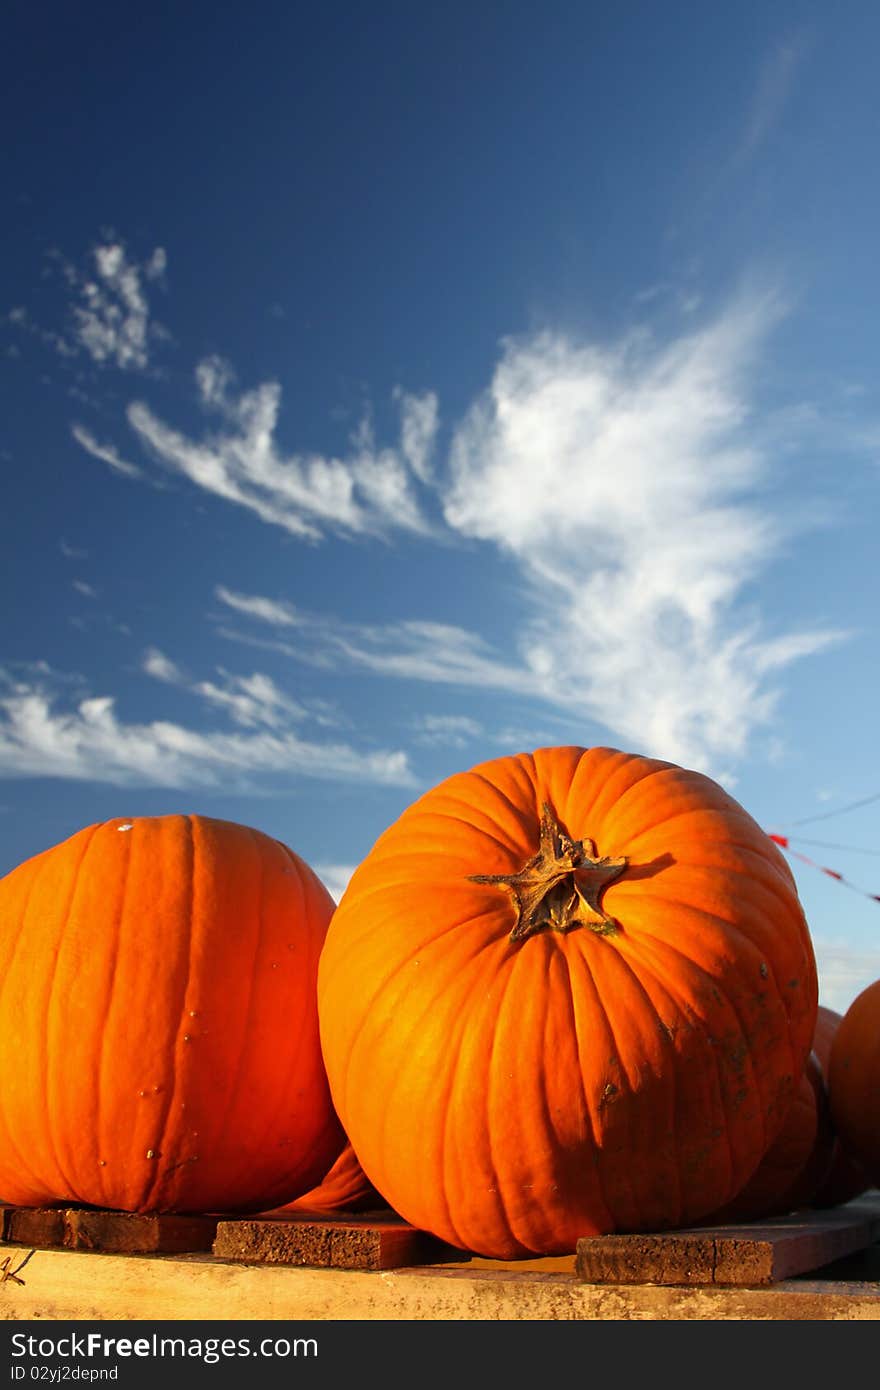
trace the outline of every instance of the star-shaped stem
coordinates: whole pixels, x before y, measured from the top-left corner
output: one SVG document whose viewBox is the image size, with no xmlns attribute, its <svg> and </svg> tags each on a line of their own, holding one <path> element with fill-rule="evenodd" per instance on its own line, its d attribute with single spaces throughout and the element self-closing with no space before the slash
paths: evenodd
<svg viewBox="0 0 880 1390">
<path fill-rule="evenodd" d="M 582 925 L 603 935 L 619 931 L 619 924 L 602 909 L 599 899 L 605 887 L 624 871 L 628 862 L 626 858 L 597 857 L 593 840 L 572 841 L 561 829 L 549 804 L 544 803 L 540 829 L 539 851 L 518 872 L 511 874 L 469 876 L 472 882 L 496 884 L 512 893 L 517 909 L 517 920 L 510 935 L 510 940 L 521 940 L 547 927 L 563 933 Z"/>
</svg>

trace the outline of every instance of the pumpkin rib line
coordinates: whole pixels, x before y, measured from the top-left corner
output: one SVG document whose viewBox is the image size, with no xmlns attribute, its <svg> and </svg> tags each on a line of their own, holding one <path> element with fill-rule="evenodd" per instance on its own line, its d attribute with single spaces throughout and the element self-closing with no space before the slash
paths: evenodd
<svg viewBox="0 0 880 1390">
<path fill-rule="evenodd" d="M 625 1067 L 618 1040 L 618 1035 L 601 990 L 597 985 L 591 969 L 590 975 L 598 1005 L 605 1017 L 614 1048 L 615 1056 L 620 1065 L 621 1081 L 625 1078 L 627 1099 L 632 1100 L 635 1094 L 629 1072 Z M 627 1147 L 630 1154 L 634 1151 L 631 1107 L 628 1103 L 625 1111 L 627 1118 Z M 629 1189 L 631 1209 L 641 1215 L 639 1201 L 632 1181 L 628 1180 L 627 1185 Z M 608 941 L 598 938 L 599 948 L 609 945 Z M 603 1157 L 603 1151 L 600 1147 L 599 1156 L 600 1165 Z M 634 1229 L 638 1229 L 641 1222 L 637 1222 Z"/>
<path fill-rule="evenodd" d="M 408 834 L 407 845 L 411 844 L 413 836 L 421 826 L 427 825 L 426 835 L 429 841 L 436 838 L 438 828 L 429 824 L 432 820 L 443 821 L 450 821 L 463 828 L 466 832 L 479 834 L 498 846 L 507 854 L 516 854 L 521 847 L 509 839 L 505 840 L 491 829 L 462 814 L 460 815 L 451 810 L 442 810 L 432 807 L 423 809 L 414 814 L 407 827 Z M 400 849 L 392 845 L 375 850 L 374 864 L 391 857 L 396 853 L 405 855 L 411 853 L 410 848 Z M 474 811 L 474 807 L 462 800 L 455 803 L 461 806 L 463 812 Z M 488 812 L 482 810 L 481 814 L 488 820 L 493 819 Z M 503 833 L 503 827 L 496 824 L 497 830 Z M 436 851 L 440 856 L 445 853 L 441 851 Z M 527 849 L 527 854 L 533 852 Z"/>
<path fill-rule="evenodd" d="M 654 837 L 660 835 L 676 822 L 696 817 L 712 817 L 712 828 L 717 822 L 718 836 L 707 834 L 709 826 L 699 828 L 699 841 L 701 848 L 706 846 L 741 851 L 752 856 L 767 869 L 774 879 L 784 886 L 790 897 L 793 881 L 786 876 L 784 860 L 781 866 L 776 860 L 773 843 L 768 836 L 766 846 L 747 833 L 743 838 L 737 838 L 731 833 L 731 826 L 735 825 L 746 831 L 755 824 L 745 811 L 728 813 L 722 808 L 693 806 L 648 823 L 642 829 L 629 832 L 626 838 L 631 845 L 648 836 Z"/>
<path fill-rule="evenodd" d="M 461 1054 L 471 1016 L 470 1006 L 474 995 L 485 985 L 487 972 L 494 975 L 496 968 L 494 960 L 490 959 L 487 968 L 474 970 L 471 987 L 461 1001 L 457 1013 L 458 1026 L 455 1045 L 455 1054 L 449 1064 L 445 1104 L 441 1107 L 443 1116 L 443 1133 L 442 1138 L 443 1172 L 449 1171 L 447 1156 L 451 1146 L 449 1139 L 453 1100 L 460 1074 Z M 438 1194 L 442 1200 L 449 1227 L 455 1235 L 454 1243 L 467 1250 L 469 1245 L 460 1228 L 453 1218 L 445 1183 L 438 1186 Z M 504 1212 L 500 1189 L 500 1181 L 490 1144 L 486 1144 L 493 1183 L 498 1196 L 499 1204 Z M 495 943 L 487 942 L 480 948 L 473 962 L 478 966 L 480 957 L 486 956 Z M 457 1158 L 452 1166 L 454 1171 L 458 1171 L 459 1166 Z M 497 1024 L 498 1010 L 496 1006 L 494 1019 Z M 494 1038 L 497 1030 L 493 1025 L 492 1032 Z"/>
<path fill-rule="evenodd" d="M 306 879 L 288 845 L 278 842 L 291 865 L 299 894 L 299 909 L 295 920 L 302 925 L 302 934 L 311 952 L 313 941 Z M 301 1064 L 301 1049 L 308 1021 L 308 1010 L 303 1007 L 296 1010 L 299 1029 L 295 1044 L 291 1046 L 289 1067 L 285 1075 L 283 1094 L 288 1095 L 290 1077 Z M 298 1172 L 311 1167 L 311 1156 L 314 1151 L 322 1149 L 327 1132 L 323 1128 L 316 1132 L 311 1149 L 306 1149 L 296 1146 Z M 265 921 L 262 904 L 263 898 L 261 893 L 261 911 L 254 970 L 251 974 L 256 974 L 256 963 L 262 946 Z M 253 1164 L 250 1158 L 242 1154 L 242 1162 L 229 1171 L 236 1182 L 242 1171 Z M 270 1134 L 277 1124 L 277 1113 L 270 1110 L 267 1125 L 263 1132 L 264 1136 Z M 259 854 L 261 885 L 265 882 L 266 866 L 261 852 Z M 300 1191 L 290 1197 L 283 1197 L 282 1201 L 293 1200 L 307 1191 L 308 1187 L 302 1186 Z M 253 989 L 248 1006 L 248 1020 L 253 1000 Z M 259 852 L 261 843 L 255 834 L 254 840 Z M 238 1090 L 240 1083 L 240 1070 L 234 1087 Z"/>
<path fill-rule="evenodd" d="M 689 955 L 664 938 L 649 933 L 637 934 L 632 935 L 634 941 L 642 944 L 645 936 L 652 942 L 660 941 L 667 950 L 685 960 L 702 974 L 726 1001 L 733 1017 L 735 1018 L 741 1039 L 746 1042 L 748 1037 L 738 1010 L 727 993 L 721 990 L 719 982 Z M 751 1046 L 746 1046 L 746 1053 L 752 1082 L 761 1098 L 761 1120 L 764 1137 L 763 1146 L 766 1151 L 768 1144 L 764 1091 L 752 1054 Z M 718 1077 L 721 1107 L 726 1119 L 730 1119 L 729 1106 L 725 1099 L 725 1090 L 720 1069 L 720 1061 L 715 1048 L 710 1046 Z M 730 1150 L 732 1179 L 735 1173 L 735 1164 L 732 1143 Z M 777 997 L 782 1004 L 782 994 L 776 986 Z M 729 1128 L 725 1128 L 725 1133 L 730 1144 Z M 789 1053 L 791 1054 L 790 1035 L 789 1037 Z M 776 987 L 775 974 L 772 981 Z"/>
<path fill-rule="evenodd" d="M 354 1029 L 347 1039 L 346 1048 L 348 1055 L 352 1057 L 359 1042 L 360 1038 L 370 1019 L 371 1008 L 377 998 L 410 963 L 418 952 L 441 941 L 443 937 L 467 924 L 476 923 L 481 917 L 490 915 L 498 910 L 490 908 L 483 912 L 469 913 L 460 919 L 443 927 L 443 929 L 427 939 L 420 939 L 413 948 L 392 965 L 391 969 L 376 982 L 370 1001 L 360 1000 L 359 1016 Z M 346 1069 L 341 1107 L 346 1112 L 348 1108 L 348 1069 Z M 373 929 L 368 935 L 368 939 L 372 939 L 376 933 Z M 347 910 L 351 911 L 351 901 Z"/>
<path fill-rule="evenodd" d="M 657 1022 L 664 1041 L 664 1047 L 673 1064 L 669 1069 L 672 1091 L 671 1098 L 671 1125 L 673 1137 L 673 1152 L 677 1156 L 673 1165 L 677 1191 L 676 1220 L 680 1221 L 683 1211 L 684 1197 L 680 1167 L 678 1160 L 679 1149 L 676 1140 L 676 1106 L 677 1082 L 675 1050 L 649 992 L 627 953 L 627 948 L 615 941 L 611 944 L 617 949 L 617 957 L 631 975 L 643 1000 Z M 677 1000 L 663 981 L 655 975 L 658 984 L 678 1004 Z"/>
<path fill-rule="evenodd" d="M 97 1059 L 97 1096 L 96 1137 L 99 1149 L 98 1157 L 101 1158 L 102 1140 L 102 1101 L 104 1090 L 104 1081 L 103 1076 L 106 1051 L 107 1027 L 112 1008 L 120 954 L 120 939 L 124 920 L 131 873 L 132 852 L 131 847 L 133 841 L 126 835 L 127 853 L 124 879 L 117 930 L 113 935 L 113 955 L 106 1003 Z M 103 1168 L 99 1173 L 99 1183 L 106 1204 L 107 1198 L 106 1177 Z"/>
<path fill-rule="evenodd" d="M 255 982 L 264 926 L 263 893 L 265 874 L 260 845 L 252 827 L 247 826 L 248 831 L 256 851 L 259 871 L 259 882 L 256 897 L 258 920 L 250 966 L 246 973 L 242 961 L 240 974 L 247 974 L 247 1001 L 244 1009 L 240 1043 L 237 1052 L 234 1072 L 225 1089 L 221 1114 L 215 1118 L 211 1141 L 215 1151 L 222 1146 L 223 1133 L 234 1107 L 242 1076 L 256 989 Z M 251 1164 L 252 1160 L 249 1152 L 247 1156 L 242 1155 L 242 1162 L 235 1166 L 224 1166 L 224 1179 L 230 1190 L 237 1180 L 242 1168 Z"/>
<path fill-rule="evenodd" d="M 585 1079 L 584 1060 L 584 1035 L 579 1023 L 579 1012 L 576 1005 L 575 993 L 580 991 L 580 974 L 576 985 L 569 952 L 563 951 L 569 982 L 568 997 L 572 1028 L 575 1040 L 579 1080 L 584 1106 L 584 1113 L 590 1128 L 589 1145 L 592 1156 L 595 1182 L 607 1221 L 602 1223 L 611 1231 L 616 1228 L 616 1219 L 609 1202 L 600 1160 L 597 1117 L 594 1113 Z M 588 962 L 582 955 L 578 962 L 587 973 L 591 974 Z M 592 980 L 594 996 L 596 993 L 595 984 Z"/>
<path fill-rule="evenodd" d="M 180 1071 L 178 1054 L 181 1043 L 180 1029 L 185 1019 L 185 1007 L 191 979 L 196 897 L 195 842 L 192 816 L 186 813 L 183 817 L 188 831 L 189 859 L 189 898 L 187 959 L 180 996 L 179 1017 L 171 1059 L 171 1078 L 167 1088 L 167 1100 L 157 1128 L 156 1138 L 153 1145 L 157 1165 L 142 1193 L 139 1209 L 143 1211 L 154 1210 L 158 1192 L 166 1183 L 170 1164 L 161 1164 L 165 1139 L 177 1095 Z"/>
<path fill-rule="evenodd" d="M 753 845 L 731 839 L 708 840 L 701 835 L 700 840 L 701 856 L 699 860 L 686 866 L 693 871 L 718 872 L 747 877 L 750 885 L 756 881 L 762 890 L 777 901 L 789 916 L 798 917 L 793 905 L 794 890 L 792 884 L 779 873 L 770 859 L 760 850 Z M 705 852 L 706 848 L 717 846 L 727 849 L 732 849 L 753 859 L 756 863 L 740 867 L 713 861 Z M 756 875 L 759 868 L 764 871 L 756 880 Z"/>
<path fill-rule="evenodd" d="M 597 746 L 584 750 L 573 771 L 566 798 L 566 807 L 570 805 L 571 798 L 582 796 L 590 791 L 588 814 L 595 814 L 596 806 L 610 779 L 608 775 L 604 775 L 598 786 L 593 786 L 597 776 L 596 770 L 591 767 L 585 767 L 585 759 Z M 613 769 L 610 777 L 621 776 L 626 772 L 634 770 L 640 773 L 624 790 L 611 798 L 609 808 L 603 813 L 603 817 L 608 817 L 612 808 L 616 812 L 618 807 L 629 794 L 642 787 L 646 781 L 662 772 L 669 770 L 671 764 L 662 764 L 646 768 L 642 772 L 641 768 L 632 769 L 633 758 L 620 750 L 608 749 L 609 752 L 621 753 L 624 760 Z M 580 782 L 585 784 L 582 788 Z"/>
<path fill-rule="evenodd" d="M 659 938 L 649 937 L 647 946 L 644 937 L 629 934 L 629 947 L 637 954 L 650 957 L 644 960 L 644 964 L 675 1004 L 681 1016 L 694 1027 L 692 1020 L 696 1019 L 702 1035 L 707 1036 L 702 1020 L 688 1004 L 679 991 L 673 978 L 668 978 L 656 951 Z M 718 1108 L 727 1122 L 728 1112 L 724 1097 L 724 1088 L 717 1049 L 710 1044 L 708 1050 L 713 1062 Z M 665 940 L 661 940 L 659 944 L 673 954 L 686 962 L 714 985 L 714 979 L 690 956 Z M 736 1167 L 729 1129 L 725 1123 L 724 1135 L 728 1151 L 731 1186 Z M 730 1005 L 742 1036 L 742 1025 L 738 1015 Z"/>
<path fill-rule="evenodd" d="M 508 807 L 513 813 L 515 818 L 521 822 L 524 820 L 522 804 L 512 799 L 508 792 L 494 780 L 475 767 L 465 775 L 486 787 Z M 532 755 L 527 755 L 532 768 L 532 776 L 528 773 L 520 760 L 515 758 L 514 761 L 519 769 L 534 786 L 535 782 L 535 769 Z M 465 798 L 465 805 L 469 804 Z"/>
<path fill-rule="evenodd" d="M 466 1029 L 468 1018 L 467 1001 L 484 981 L 484 974 L 476 969 L 471 987 L 458 1012 L 460 1022 L 459 1035 L 459 1053 Z M 417 1032 L 422 1019 L 433 1010 L 436 998 L 436 990 L 425 1003 L 419 1015 L 410 1021 L 410 1033 Z M 453 1219 L 449 1207 L 446 1189 L 438 1193 L 446 1210 L 450 1226 L 463 1248 L 468 1248 L 467 1244 Z M 386 1101 L 382 1108 L 379 1149 L 383 1156 L 386 1148 L 385 1135 L 387 1128 L 390 1108 Z M 457 1074 L 456 1069 L 451 1063 L 448 1074 L 449 1081 L 448 1096 L 454 1091 Z M 386 984 L 396 976 L 399 969 L 404 967 L 416 956 L 414 951 L 387 979 L 379 988 L 384 990 Z M 473 959 L 477 960 L 494 946 L 495 942 L 485 942 Z M 359 1037 L 370 1011 L 370 1005 L 364 1008 L 364 1020 L 356 1036 Z M 444 1130 L 441 1146 L 445 1156 L 447 1144 Z M 401 1067 L 395 1075 L 395 1080 L 401 1079 L 403 1072 Z M 349 1056 L 354 1055 L 354 1046 L 349 1047 Z M 424 942 L 416 950 L 424 950 Z"/>
<path fill-rule="evenodd" d="M 96 823 L 84 847 L 78 863 L 73 873 L 71 886 L 64 912 L 60 915 L 61 929 L 58 947 L 53 960 L 46 1005 L 46 1026 L 44 1038 L 46 1064 L 44 1073 L 46 1080 L 45 1098 L 46 1115 L 48 1120 L 47 1133 L 57 1169 L 72 1198 L 78 1197 L 75 1185 L 71 1183 L 68 1175 L 62 1166 L 52 1120 L 53 1103 L 52 1098 L 53 1084 L 49 1030 L 49 1022 L 52 1016 L 52 1003 L 57 983 L 59 962 L 63 947 L 66 925 L 76 897 L 81 875 L 87 854 L 94 843 L 101 825 Z"/>
<path fill-rule="evenodd" d="M 507 792 L 489 777 L 473 768 L 467 775 L 487 789 L 511 812 L 516 823 L 525 831 L 529 815 L 524 813 L 524 806 L 513 800 Z M 497 822 L 493 812 L 480 806 L 476 806 L 464 796 L 457 797 L 444 789 L 443 796 L 460 805 L 466 814 L 460 817 L 455 817 L 449 812 L 440 812 L 429 808 L 423 813 L 428 814 L 446 815 L 459 820 L 473 830 L 481 831 L 481 827 L 473 822 L 471 818 L 475 809 L 488 819 Z M 489 831 L 484 831 L 491 838 L 495 838 L 508 852 L 518 850 L 519 846 L 512 842 L 506 845 Z M 531 848 L 528 853 L 535 852 Z M 540 822 L 540 815 L 536 824 Z"/>
<path fill-rule="evenodd" d="M 0 979 L 0 1004 L 2 1004 L 2 995 L 11 976 L 12 970 L 19 947 L 25 937 L 27 916 L 40 875 L 40 870 L 34 872 L 31 878 L 20 917 L 19 930 L 5 969 Z M 21 1165 L 22 1170 L 29 1175 L 35 1186 L 45 1188 L 45 1181 L 38 1176 L 25 1154 L 19 1147 L 14 1138 L 11 1127 L 3 1120 L 3 1125 L 9 1141 L 9 1145 Z M 2 1107 L 0 1107 L 0 1120 L 3 1115 Z M 45 870 L 45 860 L 41 867 Z"/>
<path fill-rule="evenodd" d="M 553 1114 L 553 1110 L 550 1102 L 548 1069 L 545 1059 L 552 1054 L 552 1037 L 548 1043 L 548 1025 L 551 1021 L 551 1000 L 555 1000 L 554 977 L 558 970 L 559 952 L 556 948 L 556 942 L 551 940 L 545 952 L 545 969 L 542 984 L 542 990 L 544 1007 L 541 1031 L 541 1047 L 540 1090 L 545 1131 L 552 1136 L 554 1154 L 558 1153 L 561 1139 Z M 554 1161 L 551 1166 L 552 1178 L 558 1177 L 558 1163 Z M 547 1236 L 542 1236 L 541 1249 L 547 1245 Z M 558 1192 L 558 1184 L 554 1183 L 553 1190 Z"/>
<path fill-rule="evenodd" d="M 493 1084 L 493 1076 L 498 1066 L 503 1064 L 498 1046 L 499 1024 L 511 991 L 511 984 L 518 964 L 523 958 L 523 951 L 518 951 L 512 966 L 507 974 L 501 991 L 495 1016 L 495 1024 L 486 1072 L 487 1089 L 486 1098 L 486 1131 L 487 1149 L 492 1171 L 497 1177 L 497 1194 L 502 1220 L 510 1238 L 522 1249 L 522 1245 L 514 1231 L 504 1187 L 501 1181 L 495 1154 L 496 1145 L 493 1141 L 493 1128 L 491 1120 L 492 1103 L 492 1091 L 497 1088 L 497 1082 Z"/>
<path fill-rule="evenodd" d="M 757 942 L 737 920 L 722 917 L 718 914 L 697 904 L 684 901 L 680 896 L 674 898 L 652 893 L 649 900 L 651 908 L 656 904 L 663 904 L 675 910 L 683 908 L 717 925 L 724 934 L 734 933 L 738 939 L 747 943 L 763 961 L 765 953 Z M 630 930 L 638 936 L 643 934 L 666 941 L 666 937 L 650 925 L 640 923 Z M 773 983 L 780 1000 L 784 997 L 777 981 L 776 973 L 771 963 L 765 959 L 764 963 L 772 974 Z M 766 912 L 756 909 L 769 925 L 768 935 L 774 935 L 775 925 Z M 805 945 L 809 944 L 801 930 L 800 935 Z M 793 925 L 798 924 L 799 919 L 793 915 Z M 672 941 L 668 944 L 674 949 Z"/>
</svg>

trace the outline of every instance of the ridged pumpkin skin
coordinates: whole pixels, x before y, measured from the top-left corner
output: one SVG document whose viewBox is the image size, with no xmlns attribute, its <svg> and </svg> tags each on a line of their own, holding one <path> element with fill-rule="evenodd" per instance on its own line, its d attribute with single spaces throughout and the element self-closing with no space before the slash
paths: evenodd
<svg viewBox="0 0 880 1390">
<path fill-rule="evenodd" d="M 844 1014 L 832 1041 L 829 1065 L 828 1086 L 833 1120 L 842 1145 L 852 1158 L 864 1168 L 871 1183 L 880 1186 L 880 979 L 866 987 L 852 1002 Z"/>
<path fill-rule="evenodd" d="M 865 1192 L 871 1185 L 868 1175 L 843 1146 L 835 1129 L 831 1165 L 828 1175 L 813 1198 L 812 1206 L 824 1208 L 845 1203 Z M 828 1082 L 831 1047 L 843 1015 L 821 1004 L 818 1008 L 813 1048 L 821 1067 L 827 1092 L 829 1088 Z"/>
<path fill-rule="evenodd" d="M 351 1145 L 347 1144 L 320 1184 L 293 1201 L 277 1208 L 269 1214 L 294 1214 L 306 1212 L 329 1214 L 384 1209 L 387 1204 L 366 1177 Z"/>
<path fill-rule="evenodd" d="M 404 1219 L 466 1250 L 501 1259 L 572 1251 L 579 1236 L 687 1225 L 729 1201 L 752 1174 L 780 1128 L 809 1054 L 817 1009 L 817 979 L 812 944 L 790 870 L 776 847 L 743 808 L 711 779 L 678 766 L 610 749 L 566 746 L 492 760 L 445 780 L 417 800 L 385 831 L 355 872 L 331 922 L 319 967 L 318 994 L 322 1045 L 335 1105 L 367 1176 Z M 574 865 L 590 839 L 591 862 L 568 875 L 535 912 L 531 879 L 558 852 Z M 572 909 L 593 923 L 558 928 Z M 532 926 L 544 912 L 548 920 L 522 937 L 524 903 Z"/>
<path fill-rule="evenodd" d="M 18 1206 L 76 1202 L 133 1212 L 257 1210 L 304 1192 L 325 1173 L 346 1140 L 332 1106 L 320 1051 L 316 1001 L 317 962 L 335 903 L 310 867 L 286 846 L 249 826 L 200 816 L 170 815 L 97 823 L 18 866 L 0 881 L 0 1199 Z"/>
<path fill-rule="evenodd" d="M 834 1149 L 834 1136 L 823 1073 L 816 1052 L 811 1052 L 781 1130 L 746 1185 L 722 1211 L 713 1215 L 712 1221 L 750 1221 L 784 1214 L 810 1205 L 830 1170 Z"/>
</svg>

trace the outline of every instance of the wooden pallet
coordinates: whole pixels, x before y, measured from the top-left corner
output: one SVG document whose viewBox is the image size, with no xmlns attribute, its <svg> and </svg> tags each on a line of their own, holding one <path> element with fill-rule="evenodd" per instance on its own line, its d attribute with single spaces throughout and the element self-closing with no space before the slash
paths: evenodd
<svg viewBox="0 0 880 1390">
<path fill-rule="evenodd" d="M 457 1249 L 412 1226 L 390 1209 L 355 1214 L 213 1215 L 139 1215 L 82 1207 L 46 1208 L 0 1207 L 0 1241 L 20 1246 L 130 1254 L 205 1254 L 225 1263 L 303 1266 L 327 1269 L 371 1271 L 442 1264 L 449 1268 L 529 1272 L 566 1272 L 585 1284 L 627 1284 L 764 1286 L 815 1270 L 880 1243 L 880 1192 L 874 1192 L 835 1209 L 798 1212 L 764 1222 L 695 1227 L 675 1231 L 580 1238 L 571 1257 L 517 1261 L 494 1261 Z"/>
</svg>

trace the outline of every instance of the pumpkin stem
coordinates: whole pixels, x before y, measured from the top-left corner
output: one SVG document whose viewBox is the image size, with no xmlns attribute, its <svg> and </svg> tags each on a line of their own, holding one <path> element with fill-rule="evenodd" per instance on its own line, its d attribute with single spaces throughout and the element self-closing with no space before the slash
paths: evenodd
<svg viewBox="0 0 880 1390">
<path fill-rule="evenodd" d="M 519 872 L 511 874 L 469 876 L 472 882 L 498 884 L 513 895 L 517 912 L 517 920 L 510 934 L 510 940 L 522 940 L 546 927 L 563 933 L 583 925 L 600 934 L 611 934 L 619 931 L 619 924 L 602 909 L 599 899 L 604 888 L 627 868 L 628 858 L 597 857 L 593 840 L 572 841 L 561 829 L 549 804 L 544 802 L 540 830 L 539 850 Z"/>
</svg>

